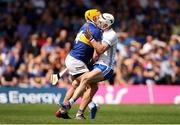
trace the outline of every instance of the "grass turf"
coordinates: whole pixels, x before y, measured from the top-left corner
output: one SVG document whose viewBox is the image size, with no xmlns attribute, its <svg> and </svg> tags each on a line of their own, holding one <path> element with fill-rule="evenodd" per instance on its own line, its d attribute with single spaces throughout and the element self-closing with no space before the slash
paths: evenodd
<svg viewBox="0 0 180 125">
<path fill-rule="evenodd" d="M 0 104 L 0 124 L 33 124 L 80 124 L 84 123 L 89 124 L 131 124 L 129 123 L 138 124 L 147 124 L 145 123 L 154 124 L 176 124 L 180 123 L 180 105 L 103 105 L 101 106 L 99 111 L 95 120 L 91 120 L 90 121 L 88 112 L 87 110 L 85 115 L 87 119 L 85 120 L 77 120 L 71 119 L 69 120 L 59 119 L 55 117 L 55 112 L 58 108 L 58 106 L 56 105 L 40 104 Z M 78 108 L 77 106 L 78 105 L 74 106 L 70 112 L 70 116 L 73 117 Z"/>
</svg>

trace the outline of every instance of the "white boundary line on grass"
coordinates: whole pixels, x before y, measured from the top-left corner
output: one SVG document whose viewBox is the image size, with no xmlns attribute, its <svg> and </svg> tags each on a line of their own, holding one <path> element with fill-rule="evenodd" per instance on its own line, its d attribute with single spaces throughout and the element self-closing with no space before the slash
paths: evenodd
<svg viewBox="0 0 180 125">
<path fill-rule="evenodd" d="M 136 124 L 82 124 L 84 123 L 80 124 L 70 124 L 66 123 L 68 124 L 64 124 L 58 123 L 60 124 L 0 124 L 1 125 L 83 125 L 81 124 L 86 125 L 173 125 L 171 124 L 138 124 L 140 123 Z M 180 124 L 172 124 L 175 125 L 180 125 Z"/>
</svg>

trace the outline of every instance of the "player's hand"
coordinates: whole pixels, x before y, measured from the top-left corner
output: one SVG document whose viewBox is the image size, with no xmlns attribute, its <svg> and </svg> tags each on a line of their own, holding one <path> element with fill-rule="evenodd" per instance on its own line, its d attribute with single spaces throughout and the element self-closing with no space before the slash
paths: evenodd
<svg viewBox="0 0 180 125">
<path fill-rule="evenodd" d="M 52 85 L 56 85 L 58 82 L 58 78 L 57 74 L 51 74 L 50 78 L 50 82 Z"/>
<path fill-rule="evenodd" d="M 93 38 L 91 31 L 90 31 L 88 27 L 85 32 L 85 34 L 84 34 L 87 39 L 92 40 Z"/>
</svg>

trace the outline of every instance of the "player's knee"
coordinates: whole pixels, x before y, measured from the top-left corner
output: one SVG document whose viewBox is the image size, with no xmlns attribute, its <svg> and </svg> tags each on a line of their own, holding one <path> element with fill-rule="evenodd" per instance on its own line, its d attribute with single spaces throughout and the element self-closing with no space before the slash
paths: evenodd
<svg viewBox="0 0 180 125">
<path fill-rule="evenodd" d="M 93 83 L 95 84 L 90 84 L 90 87 L 97 91 L 98 90 L 98 86 L 97 83 Z"/>
<path fill-rule="evenodd" d="M 79 82 L 76 80 L 75 79 L 72 83 L 72 87 L 76 89 L 79 85 Z"/>
<path fill-rule="evenodd" d="M 97 83 L 95 87 L 96 91 L 98 90 L 98 86 Z"/>
</svg>

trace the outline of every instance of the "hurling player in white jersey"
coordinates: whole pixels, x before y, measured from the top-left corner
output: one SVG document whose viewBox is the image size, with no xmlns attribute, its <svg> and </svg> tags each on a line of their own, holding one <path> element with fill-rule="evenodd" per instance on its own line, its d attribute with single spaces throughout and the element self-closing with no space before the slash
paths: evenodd
<svg viewBox="0 0 180 125">
<path fill-rule="evenodd" d="M 98 42 L 92 38 L 94 37 L 92 36 L 90 31 L 88 29 L 86 32 L 86 38 L 90 39 L 92 45 L 95 49 L 98 55 L 100 55 L 99 59 L 96 62 L 93 66 L 93 67 L 92 71 L 89 72 L 82 75 L 81 79 L 80 84 L 75 91 L 73 95 L 69 100 L 69 103 L 62 106 L 65 110 L 69 110 L 73 104 L 81 95 L 86 89 L 86 87 L 92 84 L 96 84 L 101 81 L 106 80 L 112 77 L 113 73 L 115 52 L 116 52 L 116 47 L 118 40 L 116 33 L 111 27 L 111 26 L 114 22 L 114 16 L 108 13 L 104 13 L 100 16 L 99 20 L 101 24 L 100 28 L 104 31 L 103 36 L 103 38 L 101 42 Z M 95 93 L 93 95 L 90 91 L 89 94 L 86 94 L 86 97 L 83 97 L 78 111 L 76 115 L 76 119 L 85 119 L 84 115 L 84 111 L 88 104 L 87 100 L 90 100 L 91 97 L 91 100 Z"/>
<path fill-rule="evenodd" d="M 104 50 L 100 48 L 99 47 L 100 51 L 99 49 L 99 54 L 101 54 L 98 60 L 95 64 L 101 64 L 110 68 L 110 69 L 114 69 L 115 60 L 113 59 L 115 59 L 115 55 L 117 46 L 118 39 L 116 35 L 116 33 L 111 27 L 110 29 L 106 29 L 103 34 L 103 37 L 102 44 L 106 44 L 106 46 L 109 46 L 107 50 L 104 53 L 100 52 Z"/>
</svg>

